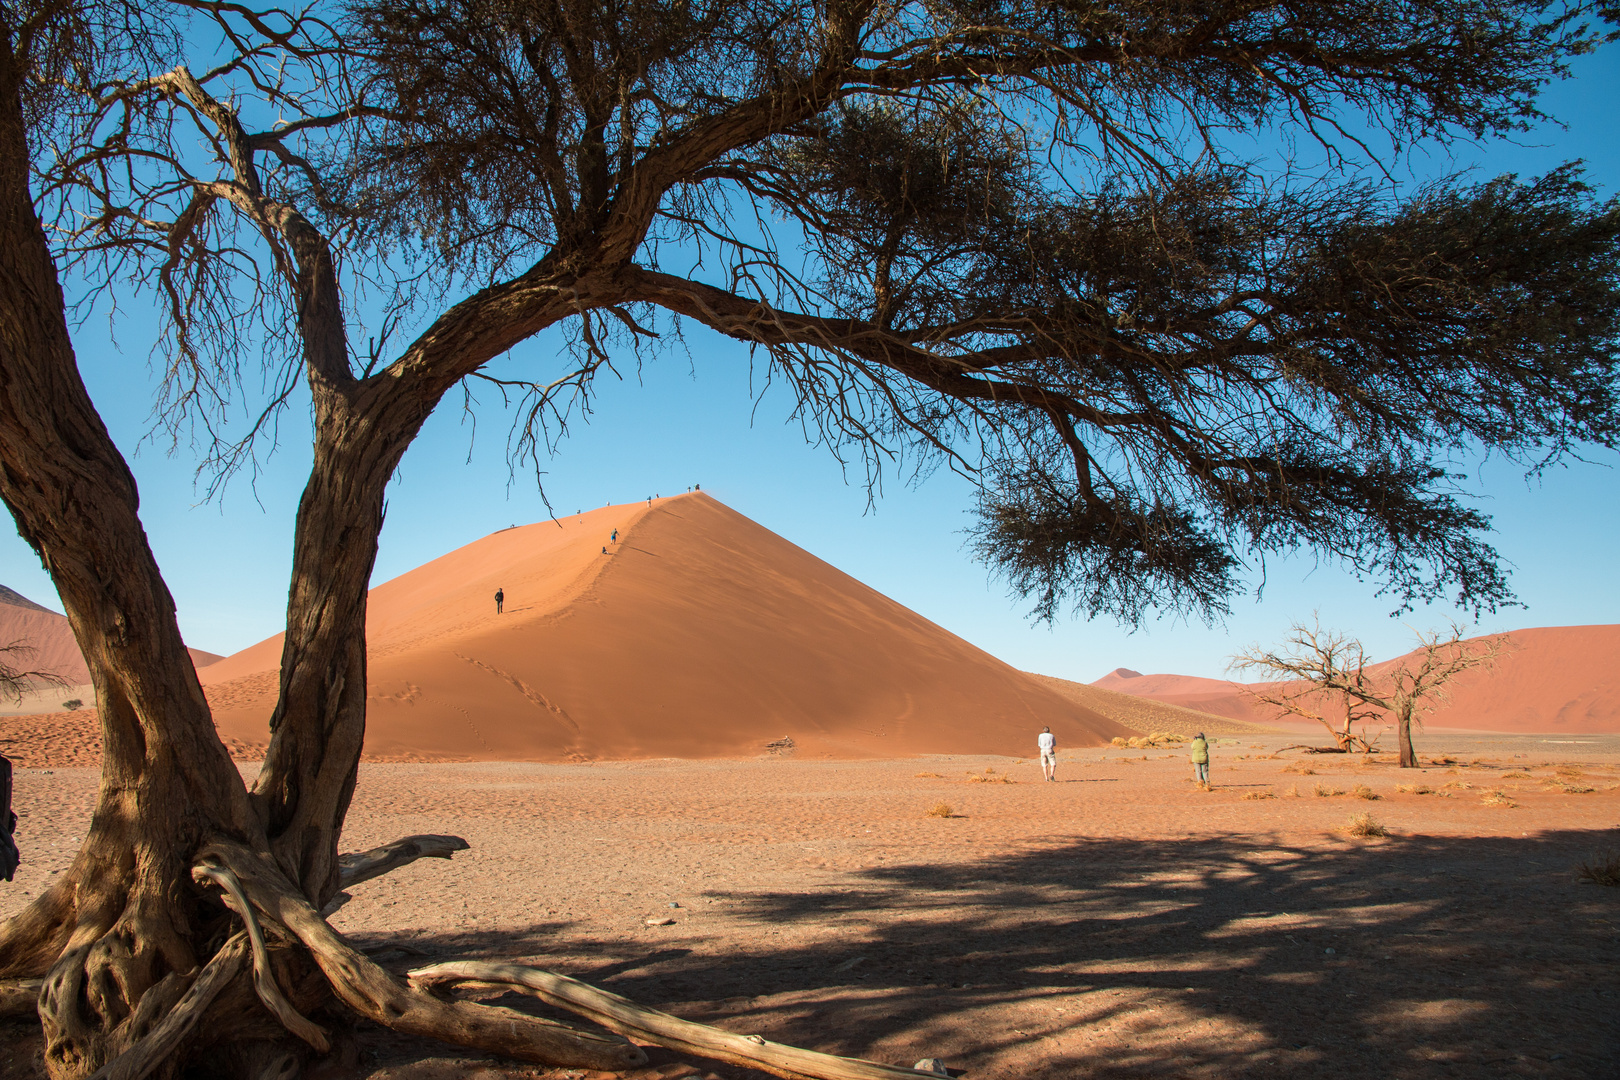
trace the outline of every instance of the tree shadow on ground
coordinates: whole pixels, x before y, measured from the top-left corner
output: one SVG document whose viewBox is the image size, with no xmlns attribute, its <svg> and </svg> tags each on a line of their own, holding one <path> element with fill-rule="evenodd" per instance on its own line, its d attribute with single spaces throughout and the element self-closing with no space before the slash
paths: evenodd
<svg viewBox="0 0 1620 1080">
<path fill-rule="evenodd" d="M 908 1055 L 945 1057 L 975 1077 L 1318 1075 L 1338 1077 L 1613 1076 L 1620 1047 L 1620 891 L 1577 883 L 1572 865 L 1614 835 L 1569 830 L 1523 838 L 1407 837 L 1364 843 L 1284 843 L 1253 835 L 1164 841 L 1056 839 L 1039 850 L 950 864 L 919 863 L 868 870 L 820 889 L 729 896 L 731 916 L 755 924 L 757 946 L 716 951 L 592 937 L 563 923 L 537 925 L 519 934 L 471 932 L 417 937 L 411 943 L 433 955 L 531 956 L 649 1005 L 816 1049 L 911 1064 Z M 717 1075 L 743 1078 L 744 1071 L 721 1066 Z"/>
</svg>

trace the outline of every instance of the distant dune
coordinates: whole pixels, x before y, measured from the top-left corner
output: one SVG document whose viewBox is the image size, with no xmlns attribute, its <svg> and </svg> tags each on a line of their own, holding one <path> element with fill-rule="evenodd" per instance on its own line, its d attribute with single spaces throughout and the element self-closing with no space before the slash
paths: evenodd
<svg viewBox="0 0 1620 1080">
<path fill-rule="evenodd" d="M 1143 734 L 1162 732 L 1190 735 L 1202 731 L 1208 734 L 1234 735 L 1274 733 L 1276 729 L 1236 720 L 1106 688 L 1097 684 L 1086 685 L 1050 676 L 1032 676 L 1066 698 Z"/>
<path fill-rule="evenodd" d="M 11 589 L 0 584 L 0 646 L 23 642 L 34 650 L 31 655 L 18 661 L 28 669 L 52 673 L 62 677 L 71 690 L 87 692 L 90 674 L 66 616 L 30 600 Z M 219 655 L 188 647 L 194 666 L 199 669 L 223 658 Z M 53 699 L 61 695 L 51 691 L 42 691 L 40 702 L 30 701 L 29 708 L 58 708 Z"/>
<path fill-rule="evenodd" d="M 394 759 L 567 760 L 758 755 L 771 743 L 789 737 L 801 755 L 872 757 L 933 753 L 1031 754 L 1039 728 L 1050 725 L 1064 746 L 1096 745 L 1133 732 L 978 649 L 701 493 L 599 510 L 495 533 L 374 588 L 370 595 L 367 754 Z M 279 635 L 210 666 L 200 674 L 226 740 L 262 743 L 276 694 Z M 506 614 L 496 616 L 492 597 L 498 587 L 506 595 Z"/>
<path fill-rule="evenodd" d="M 1533 628 L 1512 631 L 1508 635 L 1512 651 L 1492 669 L 1468 671 L 1449 684 L 1449 700 L 1424 716 L 1423 724 L 1441 728 L 1530 733 L 1598 734 L 1620 732 L 1620 625 Z M 1126 669 L 1118 669 L 1090 685 L 1251 723 L 1273 723 L 1275 712 L 1256 705 L 1242 693 L 1243 683 L 1168 674 L 1141 675 Z M 1391 667 L 1405 657 L 1374 665 L 1374 672 Z"/>
</svg>

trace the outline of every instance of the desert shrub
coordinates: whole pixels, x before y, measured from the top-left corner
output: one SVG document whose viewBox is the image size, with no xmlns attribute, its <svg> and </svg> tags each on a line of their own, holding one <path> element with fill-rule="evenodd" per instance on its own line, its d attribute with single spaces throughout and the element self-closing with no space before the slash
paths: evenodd
<svg viewBox="0 0 1620 1080">
<path fill-rule="evenodd" d="M 1282 793 L 1284 797 L 1299 797 L 1300 794 L 1296 785 L 1292 785 Z"/>
<path fill-rule="evenodd" d="M 1281 770 L 1282 772 L 1308 776 L 1315 775 L 1315 770 L 1300 764 L 1288 766 Z"/>
<path fill-rule="evenodd" d="M 75 711 L 79 709 L 83 706 L 83 700 L 75 698 L 62 702 L 62 706 L 70 711 Z"/>
<path fill-rule="evenodd" d="M 1503 791 L 1497 790 L 1485 792 L 1481 799 L 1482 805 L 1507 808 L 1517 807 L 1517 803 Z"/>
<path fill-rule="evenodd" d="M 1475 786 L 1466 781 L 1457 780 L 1448 782 L 1443 785 L 1443 789 L 1458 790 L 1472 789 Z"/>
<path fill-rule="evenodd" d="M 1561 765 L 1555 767 L 1554 772 L 1560 776 L 1569 777 L 1579 777 L 1584 775 L 1582 767 L 1573 765 Z"/>
<path fill-rule="evenodd" d="M 1127 740 L 1123 737 L 1117 737 L 1117 736 L 1111 739 L 1111 745 L 1118 747 L 1124 747 L 1128 745 Z"/>
<path fill-rule="evenodd" d="M 1588 859 L 1578 863 L 1576 867 L 1577 877 L 1579 881 L 1612 887 L 1620 887 L 1620 853 L 1612 849 L 1595 853 Z"/>
<path fill-rule="evenodd" d="M 1387 828 L 1376 820 L 1371 814 L 1363 812 L 1351 816 L 1344 829 L 1347 834 L 1354 837 L 1383 837 L 1388 835 Z"/>
<path fill-rule="evenodd" d="M 943 818 L 950 818 L 953 814 L 953 808 L 950 804 L 943 802 L 938 802 L 926 812 L 928 816 Z"/>
<path fill-rule="evenodd" d="M 1273 799 L 1277 796 L 1267 789 L 1266 791 L 1254 791 L 1246 793 L 1240 797 L 1244 800 L 1256 800 Z"/>
<path fill-rule="evenodd" d="M 917 778 L 943 778 L 940 774 L 933 772 L 920 772 L 914 775 Z"/>
<path fill-rule="evenodd" d="M 1434 794 L 1433 789 L 1421 784 L 1406 784 L 1396 786 L 1397 792 L 1421 795 Z"/>
<path fill-rule="evenodd" d="M 1513 771 L 1501 775 L 1500 779 L 1532 779 L 1531 774 L 1520 771 Z"/>
<path fill-rule="evenodd" d="M 1364 800 L 1373 801 L 1381 799 L 1381 796 L 1365 784 L 1357 784 L 1352 790 L 1351 794 Z"/>
<path fill-rule="evenodd" d="M 1329 797 L 1341 795 L 1345 792 L 1323 783 L 1319 782 L 1314 787 L 1314 795 L 1321 797 Z"/>
</svg>

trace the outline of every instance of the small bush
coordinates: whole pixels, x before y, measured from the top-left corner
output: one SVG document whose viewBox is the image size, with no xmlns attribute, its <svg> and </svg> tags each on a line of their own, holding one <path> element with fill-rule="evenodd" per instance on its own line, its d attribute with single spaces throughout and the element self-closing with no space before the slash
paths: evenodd
<svg viewBox="0 0 1620 1080">
<path fill-rule="evenodd" d="M 1299 797 L 1300 794 L 1296 785 L 1291 785 L 1287 790 L 1283 792 L 1283 797 Z"/>
<path fill-rule="evenodd" d="M 928 816 L 943 818 L 949 818 L 953 816 L 954 809 L 949 803 L 942 802 L 937 803 L 927 811 Z"/>
<path fill-rule="evenodd" d="M 1296 764 L 1285 767 L 1281 771 L 1285 773 L 1292 773 L 1300 775 L 1316 775 L 1314 770 L 1301 764 Z"/>
<path fill-rule="evenodd" d="M 1377 801 L 1382 797 L 1365 784 L 1358 784 L 1353 788 L 1351 793 L 1358 798 L 1369 801 Z"/>
<path fill-rule="evenodd" d="M 1127 740 L 1123 737 L 1117 737 L 1117 736 L 1111 739 L 1111 745 L 1118 747 L 1125 747 L 1128 745 Z"/>
<path fill-rule="evenodd" d="M 1256 800 L 1273 799 L 1277 796 L 1268 790 L 1266 791 L 1254 791 L 1246 793 L 1240 797 L 1244 800 Z"/>
<path fill-rule="evenodd" d="M 1509 808 L 1518 807 L 1517 803 L 1504 792 L 1499 790 L 1493 790 L 1485 793 L 1482 797 L 1482 804 L 1487 806 Z"/>
<path fill-rule="evenodd" d="M 83 700 L 75 698 L 62 702 L 63 707 L 70 711 L 75 711 L 83 707 Z"/>
<path fill-rule="evenodd" d="M 1571 765 L 1561 765 L 1554 768 L 1554 772 L 1560 776 L 1567 777 L 1580 777 L 1584 775 L 1582 767 Z"/>
<path fill-rule="evenodd" d="M 1321 797 L 1330 797 L 1345 794 L 1340 790 L 1323 783 L 1319 782 L 1314 787 L 1314 795 Z"/>
<path fill-rule="evenodd" d="M 1400 793 L 1406 793 L 1420 795 L 1426 795 L 1434 793 L 1432 789 L 1425 785 L 1419 784 L 1407 784 L 1405 785 L 1397 785 L 1396 791 Z"/>
<path fill-rule="evenodd" d="M 1353 814 L 1344 828 L 1348 835 L 1355 837 L 1384 837 L 1388 835 L 1387 828 L 1379 822 L 1368 813 Z"/>
<path fill-rule="evenodd" d="M 1501 779 L 1532 779 L 1531 774 L 1520 771 L 1515 771 L 1502 774 Z"/>
<path fill-rule="evenodd" d="M 1445 789 L 1452 790 L 1464 790 L 1471 789 L 1475 786 L 1465 781 L 1458 780 L 1448 782 L 1441 786 Z"/>
<path fill-rule="evenodd" d="M 1579 881 L 1612 887 L 1620 887 L 1620 852 L 1612 850 L 1594 853 L 1590 858 L 1577 864 L 1577 877 Z"/>
</svg>

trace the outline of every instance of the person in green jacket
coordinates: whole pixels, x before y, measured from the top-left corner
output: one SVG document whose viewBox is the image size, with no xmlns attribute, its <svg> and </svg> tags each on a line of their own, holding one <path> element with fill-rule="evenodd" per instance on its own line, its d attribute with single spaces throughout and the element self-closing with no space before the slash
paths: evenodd
<svg viewBox="0 0 1620 1080">
<path fill-rule="evenodd" d="M 1209 782 L 1209 747 L 1204 733 L 1198 732 L 1190 745 L 1190 759 L 1193 765 L 1197 782 L 1207 787 Z"/>
</svg>

